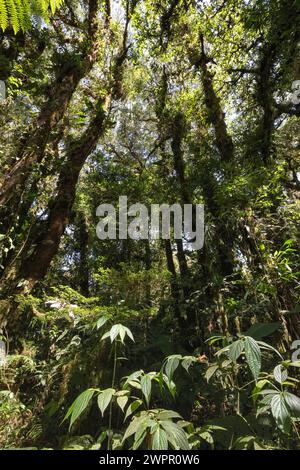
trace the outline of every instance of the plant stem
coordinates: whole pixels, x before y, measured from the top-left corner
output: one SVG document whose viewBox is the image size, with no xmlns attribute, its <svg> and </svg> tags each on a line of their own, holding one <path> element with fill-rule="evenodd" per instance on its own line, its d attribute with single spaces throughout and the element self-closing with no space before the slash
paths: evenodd
<svg viewBox="0 0 300 470">
<path fill-rule="evenodd" d="M 108 433 L 109 431 L 108 438 L 108 450 L 111 450 L 111 446 L 112 436 L 111 437 L 112 429 L 112 404 L 113 400 L 111 398 L 109 409 L 109 426 Z M 115 382 L 116 371 L 117 359 L 117 342 L 115 339 L 114 346 L 114 355 L 113 372 L 112 379 L 111 388 L 114 388 Z"/>
</svg>

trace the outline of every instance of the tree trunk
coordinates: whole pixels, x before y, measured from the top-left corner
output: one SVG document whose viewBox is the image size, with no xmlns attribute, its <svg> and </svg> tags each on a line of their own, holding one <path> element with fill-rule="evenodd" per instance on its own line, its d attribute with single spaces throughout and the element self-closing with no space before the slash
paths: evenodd
<svg viewBox="0 0 300 470">
<path fill-rule="evenodd" d="M 200 35 L 201 47 L 201 55 L 195 60 L 191 59 L 192 63 L 196 66 L 196 68 L 201 70 L 201 79 L 203 87 L 208 118 L 214 129 L 216 144 L 222 159 L 222 161 L 227 162 L 232 161 L 234 152 L 234 148 L 232 139 L 228 132 L 225 120 L 225 115 L 222 109 L 219 98 L 214 90 L 212 73 L 208 69 L 207 65 L 211 60 L 206 54 L 205 52 L 203 35 Z"/>
<path fill-rule="evenodd" d="M 71 99 L 81 79 L 89 72 L 96 61 L 99 47 L 99 42 L 95 36 L 98 30 L 97 21 L 97 16 L 98 0 L 89 0 L 89 23 L 87 39 L 91 45 L 90 49 L 87 51 L 80 64 L 75 64 L 66 69 L 64 75 L 59 77 L 56 82 L 48 100 L 43 106 L 36 120 L 31 126 L 32 132 L 28 132 L 22 141 L 15 163 L 8 173 L 4 176 L 0 182 L 0 206 L 5 204 L 14 196 L 21 195 L 32 166 L 41 162 L 43 158 L 45 150 L 50 134 L 64 115 Z"/>
<path fill-rule="evenodd" d="M 61 171 L 57 186 L 57 196 L 49 209 L 48 226 L 40 240 L 36 249 L 30 258 L 26 260 L 21 267 L 21 278 L 27 280 L 24 286 L 25 292 L 30 292 L 38 281 L 44 278 L 52 260 L 58 251 L 61 238 L 69 219 L 76 192 L 76 187 L 80 172 L 87 158 L 94 149 L 97 143 L 99 138 L 104 132 L 104 122 L 106 115 L 106 110 L 102 107 L 97 114 L 80 140 L 72 144 L 66 161 Z"/>
<path fill-rule="evenodd" d="M 79 255 L 80 257 L 78 270 L 79 276 L 79 285 L 81 294 L 87 297 L 89 294 L 89 275 L 88 252 L 89 235 L 88 231 L 86 217 L 83 212 L 79 212 L 77 220 L 79 224 L 78 232 L 79 250 Z"/>
<path fill-rule="evenodd" d="M 171 291 L 172 297 L 174 301 L 174 308 L 176 317 L 180 320 L 180 293 L 178 284 L 177 279 L 177 275 L 174 263 L 172 248 L 170 240 L 165 240 L 165 249 L 168 271 L 170 272 L 171 276 Z"/>
</svg>

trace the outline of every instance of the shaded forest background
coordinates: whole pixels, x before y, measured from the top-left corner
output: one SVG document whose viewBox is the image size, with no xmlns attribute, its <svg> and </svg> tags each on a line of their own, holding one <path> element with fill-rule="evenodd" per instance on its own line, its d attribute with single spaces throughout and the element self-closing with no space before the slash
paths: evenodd
<svg viewBox="0 0 300 470">
<path fill-rule="evenodd" d="M 296 0 L 124 0 L 70 0 L 51 2 L 1 2 L 0 11 L 0 79 L 5 83 L 7 96 L 0 101 L 0 327 L 2 350 L 0 373 L 0 446 L 4 448 L 29 448 L 262 449 L 299 449 L 299 360 L 291 355 L 300 335 L 299 247 L 300 141 L 300 2 Z M 120 195 L 128 196 L 128 204 L 205 204 L 205 242 L 202 250 L 191 250 L 187 240 L 98 240 L 96 233 L 98 204 L 109 203 L 117 207 Z"/>
</svg>

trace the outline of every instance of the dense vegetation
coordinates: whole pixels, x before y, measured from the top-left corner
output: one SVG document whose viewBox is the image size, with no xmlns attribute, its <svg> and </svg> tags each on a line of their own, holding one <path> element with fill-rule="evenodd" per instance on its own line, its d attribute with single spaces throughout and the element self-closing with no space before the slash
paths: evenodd
<svg viewBox="0 0 300 470">
<path fill-rule="evenodd" d="M 0 80 L 5 83 L 6 95 L 0 101 L 0 448 L 49 449 L 300 449 L 299 347 L 300 329 L 300 258 L 299 254 L 300 134 L 300 0 L 101 0 L 29 1 L 0 0 Z M 108 203 L 117 208 L 122 194 L 128 197 L 128 204 L 205 204 L 205 241 L 202 250 L 192 249 L 188 239 L 99 239 L 96 232 L 98 204 Z"/>
</svg>

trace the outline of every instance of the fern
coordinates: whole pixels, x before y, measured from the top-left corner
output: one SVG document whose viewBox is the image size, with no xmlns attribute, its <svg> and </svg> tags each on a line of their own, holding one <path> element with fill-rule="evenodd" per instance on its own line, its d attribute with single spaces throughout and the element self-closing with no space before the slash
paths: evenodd
<svg viewBox="0 0 300 470">
<path fill-rule="evenodd" d="M 55 13 L 56 9 L 60 7 L 62 4 L 64 0 L 50 0 L 50 7 L 53 15 Z"/>
<path fill-rule="evenodd" d="M 11 24 L 15 33 L 19 31 L 21 28 L 20 20 L 20 16 L 17 9 L 17 4 L 21 2 L 13 0 L 4 0 L 6 1 L 7 9 L 9 17 L 9 21 Z"/>
<path fill-rule="evenodd" d="M 33 16 L 37 16 L 42 17 L 45 21 L 49 21 L 49 14 L 54 14 L 56 10 L 63 4 L 64 0 L 0 0 L 0 30 L 5 31 L 10 26 L 12 27 L 15 34 L 20 30 L 24 31 L 30 28 Z"/>
<path fill-rule="evenodd" d="M 0 0 L 0 29 L 4 30 L 3 31 L 7 28 L 8 24 L 8 12 L 5 0 Z"/>
<path fill-rule="evenodd" d="M 24 30 L 29 28 L 31 24 L 31 4 L 30 0 L 22 0 L 22 4 L 21 2 L 14 2 L 13 0 L 9 0 L 12 2 L 16 4 L 17 15 L 19 20 L 20 29 Z M 15 32 L 19 29 L 14 28 L 14 32 Z"/>
</svg>

